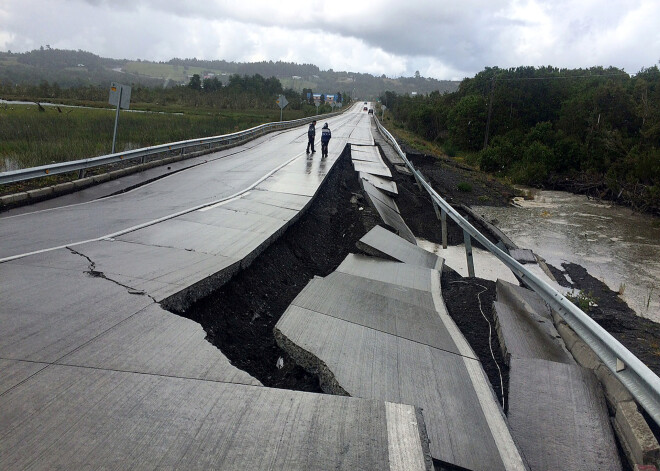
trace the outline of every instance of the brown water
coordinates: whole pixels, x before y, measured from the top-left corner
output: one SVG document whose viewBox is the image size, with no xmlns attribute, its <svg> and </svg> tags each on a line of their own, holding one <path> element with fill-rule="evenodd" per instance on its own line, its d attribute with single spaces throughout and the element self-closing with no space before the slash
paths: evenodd
<svg viewBox="0 0 660 471">
<path fill-rule="evenodd" d="M 641 316 L 660 322 L 660 218 L 640 214 L 626 208 L 563 192 L 537 190 L 524 188 L 534 196 L 533 200 L 515 199 L 516 207 L 501 208 L 493 207 L 479 207 L 473 208 L 488 220 L 497 220 L 496 224 L 521 248 L 529 248 L 554 266 L 561 269 L 561 263 L 570 262 L 583 266 L 590 274 L 606 283 L 612 290 L 622 292 L 622 298 Z"/>
</svg>

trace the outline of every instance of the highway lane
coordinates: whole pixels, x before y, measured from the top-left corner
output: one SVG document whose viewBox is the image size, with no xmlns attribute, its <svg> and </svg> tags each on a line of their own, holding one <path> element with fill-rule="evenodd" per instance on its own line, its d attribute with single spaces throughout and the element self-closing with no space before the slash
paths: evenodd
<svg viewBox="0 0 660 471">
<path fill-rule="evenodd" d="M 209 162 L 168 176 L 125 193 L 79 204 L 68 205 L 0 218 L 0 261 L 32 253 L 104 238 L 155 222 L 205 205 L 209 205 L 247 190 L 288 162 L 306 159 L 307 125 L 296 129 L 271 134 L 260 139 L 260 143 L 241 152 L 227 155 L 222 158 L 213 159 L 214 154 L 208 156 Z M 341 152 L 349 138 L 360 140 L 366 128 L 368 132 L 369 118 L 358 106 L 342 115 L 327 120 L 333 132 L 330 153 Z M 317 151 L 316 158 L 320 159 L 320 129 L 324 121 L 317 123 Z M 295 184 L 304 187 L 306 182 L 302 181 Z"/>
</svg>

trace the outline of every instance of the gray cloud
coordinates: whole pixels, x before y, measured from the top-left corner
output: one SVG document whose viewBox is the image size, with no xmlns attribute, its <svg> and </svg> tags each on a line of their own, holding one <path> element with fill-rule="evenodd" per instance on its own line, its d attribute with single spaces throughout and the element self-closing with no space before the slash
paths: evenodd
<svg viewBox="0 0 660 471">
<path fill-rule="evenodd" d="M 411 74 L 418 69 L 424 75 L 440 78 L 460 78 L 472 75 L 487 66 L 554 65 L 562 67 L 617 66 L 632 72 L 657 63 L 660 46 L 660 3 L 653 0 L 554 0 L 465 0 L 461 2 L 438 0 L 391 0 L 314 2 L 290 0 L 284 6 L 275 2 L 210 0 L 202 3 L 159 0 L 5 0 L 0 8 L 0 49 L 22 51 L 49 44 L 53 47 L 83 49 L 105 56 L 165 60 L 175 56 L 243 61 L 254 60 L 283 60 L 314 63 L 325 69 L 360 71 L 385 75 Z"/>
</svg>

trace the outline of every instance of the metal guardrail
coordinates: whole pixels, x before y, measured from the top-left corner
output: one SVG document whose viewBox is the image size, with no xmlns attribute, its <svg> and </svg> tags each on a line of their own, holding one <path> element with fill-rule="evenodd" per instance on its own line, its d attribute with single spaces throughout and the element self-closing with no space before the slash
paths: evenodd
<svg viewBox="0 0 660 471">
<path fill-rule="evenodd" d="M 95 157 L 73 161 L 57 163 L 12 171 L 0 172 L 0 185 L 75 171 L 79 171 L 79 178 L 83 177 L 86 170 L 97 167 L 118 162 L 140 159 L 144 161 L 146 157 L 162 153 L 180 150 L 182 154 L 188 149 L 197 147 L 201 148 L 224 145 L 233 145 L 245 142 L 274 131 L 293 128 L 309 122 L 315 119 L 325 118 L 340 115 L 343 111 L 289 121 L 268 123 L 235 133 L 204 138 L 181 141 Z"/>
<path fill-rule="evenodd" d="M 375 120 L 380 131 L 392 145 L 414 175 L 418 184 L 426 189 L 435 205 L 441 208 L 443 218 L 447 215 L 463 229 L 468 250 L 471 236 L 500 260 L 530 288 L 542 297 L 566 322 L 576 333 L 597 355 L 653 419 L 656 423 L 660 425 L 660 378 L 610 334 L 564 296 L 535 275 L 489 240 L 476 229 L 442 198 L 435 191 L 407 158 L 392 135 L 382 125 L 376 117 Z M 472 256 L 470 248 L 468 255 L 468 264 Z"/>
</svg>

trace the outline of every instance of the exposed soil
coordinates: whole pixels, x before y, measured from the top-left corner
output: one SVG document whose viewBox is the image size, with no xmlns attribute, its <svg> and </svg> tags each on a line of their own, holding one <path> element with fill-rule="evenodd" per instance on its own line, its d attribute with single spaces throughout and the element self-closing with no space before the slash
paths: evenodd
<svg viewBox="0 0 660 471">
<path fill-rule="evenodd" d="M 495 329 L 495 321 L 492 307 L 496 297 L 495 282 L 479 278 L 464 278 L 448 267 L 444 267 L 442 275 L 442 294 L 449 314 L 457 325 L 479 358 L 488 377 L 499 402 L 505 406 L 505 413 L 509 405 L 502 400 L 508 395 L 509 369 L 504 362 L 500 345 Z"/>
<path fill-rule="evenodd" d="M 590 300 L 594 303 L 584 311 L 642 361 L 655 373 L 660 375 L 660 324 L 638 316 L 619 296 L 617 292 L 610 290 L 606 284 L 592 276 L 581 266 L 571 263 L 562 263 L 563 270 L 556 267 L 551 267 L 552 273 L 562 286 L 570 287 L 583 292 L 586 296 L 585 301 Z M 563 274 L 568 274 L 573 283 L 568 282 Z"/>
<path fill-rule="evenodd" d="M 347 151 L 333 169 L 308 211 L 246 269 L 237 274 L 233 279 L 211 295 L 195 303 L 181 314 L 200 323 L 206 331 L 208 340 L 219 348 L 235 366 L 249 373 L 267 386 L 305 391 L 322 392 L 317 378 L 296 365 L 285 352 L 278 347 L 274 339 L 273 328 L 290 303 L 314 276 L 326 276 L 338 266 L 348 253 L 356 251 L 355 243 L 378 222 L 376 217 L 365 203 Z M 276 367 L 279 358 L 283 359 L 284 365 L 281 369 Z"/>
<path fill-rule="evenodd" d="M 420 154 L 411 152 L 406 155 L 413 164 L 426 178 L 430 180 L 435 190 L 439 193 L 450 203 L 461 203 L 470 206 L 507 206 L 511 198 L 515 196 L 513 188 L 503 184 L 493 177 L 466 166 L 457 163 L 451 160 L 424 154 Z"/>
</svg>

